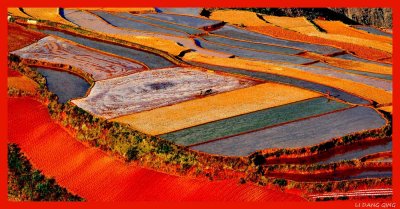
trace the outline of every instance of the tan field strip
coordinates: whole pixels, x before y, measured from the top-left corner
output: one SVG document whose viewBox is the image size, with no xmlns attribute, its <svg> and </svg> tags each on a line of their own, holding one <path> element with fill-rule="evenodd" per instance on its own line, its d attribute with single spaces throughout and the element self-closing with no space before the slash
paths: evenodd
<svg viewBox="0 0 400 209">
<path fill-rule="evenodd" d="M 56 22 L 67 25 L 75 26 L 77 26 L 72 23 L 66 20 L 59 15 L 58 8 L 24 8 L 24 11 L 28 14 L 37 19 L 42 20 L 47 20 L 51 21 Z"/>
<path fill-rule="evenodd" d="M 254 71 L 263 72 L 280 75 L 286 76 L 308 81 L 325 85 L 340 89 L 345 91 L 368 99 L 373 100 L 381 104 L 388 104 L 392 103 L 392 94 L 382 89 L 377 88 L 363 84 L 354 82 L 349 80 L 340 79 L 322 75 L 319 75 L 279 65 L 266 62 L 254 61 L 238 58 L 220 58 L 201 55 L 197 53 L 192 52 L 188 53 L 184 56 L 184 60 L 192 61 L 215 65 L 237 68 Z"/>
<path fill-rule="evenodd" d="M 382 110 L 387 112 L 392 113 L 393 107 L 391 106 L 383 106 L 385 107 L 381 107 L 377 109 Z"/>
<path fill-rule="evenodd" d="M 282 17 L 265 15 L 263 18 L 270 23 L 277 26 L 288 29 L 296 31 L 302 33 L 314 32 L 318 32 L 317 28 L 312 24 L 304 17 Z"/>
<path fill-rule="evenodd" d="M 21 11 L 20 12 L 19 8 L 7 8 L 8 12 L 15 16 L 17 16 L 27 18 L 31 18 L 31 17 L 27 15 Z"/>
<path fill-rule="evenodd" d="M 34 94 L 37 88 L 38 88 L 38 84 L 29 78 L 25 76 L 19 76 L 17 77 L 8 77 L 8 88 L 13 88 L 28 92 Z"/>
<path fill-rule="evenodd" d="M 320 96 L 320 94 L 310 91 L 286 85 L 274 83 L 266 83 L 234 91 L 219 94 L 212 96 L 180 103 L 173 105 L 121 117 L 111 120 L 128 124 L 135 129 L 151 135 L 158 135 L 210 122 L 251 112 L 316 97 Z"/>
<path fill-rule="evenodd" d="M 330 64 L 330 65 L 342 68 L 355 70 L 374 73 L 390 75 L 392 75 L 392 68 L 387 66 L 379 65 L 371 63 L 354 61 L 352 60 L 348 60 L 320 55 L 311 52 L 307 52 L 301 55 L 302 56 L 308 58 L 319 60 L 326 63 Z"/>
<path fill-rule="evenodd" d="M 218 10 L 211 13 L 210 19 L 229 22 L 229 23 L 237 25 L 252 26 L 263 26 L 267 24 L 267 23 L 257 17 L 256 13 L 248 11 L 232 10 Z"/>
</svg>

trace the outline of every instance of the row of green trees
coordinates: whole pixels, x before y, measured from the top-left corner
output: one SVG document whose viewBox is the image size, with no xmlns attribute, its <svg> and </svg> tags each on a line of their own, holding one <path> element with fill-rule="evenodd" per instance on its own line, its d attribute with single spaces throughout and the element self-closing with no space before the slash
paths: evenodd
<svg viewBox="0 0 400 209">
<path fill-rule="evenodd" d="M 76 195 L 71 194 L 64 188 L 59 186 L 53 178 L 47 178 L 38 170 L 34 169 L 30 163 L 25 156 L 21 152 L 20 148 L 15 144 L 8 144 L 8 193 L 9 197 L 22 201 L 84 201 L 84 199 Z"/>
</svg>

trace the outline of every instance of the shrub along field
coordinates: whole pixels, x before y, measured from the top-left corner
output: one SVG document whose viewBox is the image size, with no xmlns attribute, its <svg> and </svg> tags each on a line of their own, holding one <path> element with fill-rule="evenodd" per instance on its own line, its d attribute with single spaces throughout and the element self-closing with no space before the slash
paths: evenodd
<svg viewBox="0 0 400 209">
<path fill-rule="evenodd" d="M 211 94 L 220 93 L 250 86 L 256 84 L 255 81 L 203 71 L 194 69 L 177 67 L 178 68 L 168 68 L 141 72 L 126 76 L 96 82 L 89 95 L 85 98 L 73 100 L 76 105 L 94 114 L 108 119 L 161 107 L 208 95 L 205 92 L 209 89 Z"/>
<path fill-rule="evenodd" d="M 158 135 L 210 122 L 251 112 L 299 101 L 320 96 L 319 94 L 307 90 L 285 85 L 273 83 L 266 83 L 250 87 L 194 100 L 192 100 L 152 110 L 120 117 L 113 120 L 119 122 L 128 124 L 134 129 L 153 135 Z"/>
<path fill-rule="evenodd" d="M 124 59 L 106 54 L 80 46 L 72 42 L 50 36 L 48 36 L 31 45 L 19 50 L 11 52 L 11 54 L 17 55 L 25 59 L 30 59 L 58 64 L 64 64 L 72 66 L 92 75 L 93 79 L 100 80 L 129 74 L 146 70 L 146 67 L 140 64 Z"/>
<path fill-rule="evenodd" d="M 238 116 L 220 120 L 197 126 L 161 135 L 160 137 L 185 146 L 204 142 L 215 139 L 237 134 L 283 123 L 295 120 L 329 112 L 348 107 L 348 105 L 324 98 L 322 97 L 312 99 L 266 109 Z"/>
<path fill-rule="evenodd" d="M 53 178 L 47 178 L 42 174 L 40 170 L 33 168 L 31 164 L 26 157 L 21 151 L 17 144 L 8 143 L 8 194 L 9 200 L 24 201 L 81 201 L 85 200 L 76 195 L 69 193 L 66 189 L 59 186 Z"/>
<path fill-rule="evenodd" d="M 63 38 L 85 46 L 102 51 L 113 54 L 118 56 L 136 60 L 144 64 L 151 69 L 164 68 L 168 67 L 172 67 L 175 65 L 163 57 L 156 54 L 151 53 L 143 51 L 108 43 L 97 41 L 82 37 L 76 36 L 61 32 L 57 31 L 49 30 L 39 30 L 44 33 L 49 34 Z"/>
<path fill-rule="evenodd" d="M 303 120 L 275 127 L 265 129 L 216 141 L 191 147 L 193 149 L 209 153 L 232 156 L 246 156 L 256 151 L 271 148 L 291 148 L 311 146 L 328 140 L 330 139 L 365 130 L 380 128 L 384 126 L 386 122 L 375 110 L 365 107 L 356 107 L 345 110 L 313 118 Z"/>
</svg>

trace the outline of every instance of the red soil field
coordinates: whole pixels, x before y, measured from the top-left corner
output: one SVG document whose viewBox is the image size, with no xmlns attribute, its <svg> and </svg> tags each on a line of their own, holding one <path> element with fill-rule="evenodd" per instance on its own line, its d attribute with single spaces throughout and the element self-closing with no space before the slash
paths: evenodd
<svg viewBox="0 0 400 209">
<path fill-rule="evenodd" d="M 35 168 L 39 168 L 46 176 L 55 178 L 58 183 L 73 193 L 77 194 L 89 201 L 117 201 L 166 200 L 176 201 L 181 200 L 192 201 L 196 200 L 241 201 L 306 201 L 302 197 L 254 185 L 250 183 L 239 184 L 237 179 L 218 181 L 210 181 L 206 179 L 196 179 L 185 177 L 174 176 L 128 164 L 110 156 L 98 149 L 85 146 L 76 140 L 57 124 L 50 119 L 46 107 L 39 102 L 26 97 L 24 98 L 9 98 L 8 105 L 8 137 L 10 142 L 17 143 L 28 157 Z"/>
<path fill-rule="evenodd" d="M 330 40 L 313 36 L 304 35 L 297 32 L 284 29 L 279 27 L 271 26 L 253 26 L 245 28 L 246 29 L 275 37 L 290 40 L 303 42 L 310 43 L 319 44 L 337 47 L 354 53 L 361 58 L 363 58 L 377 61 L 381 60 L 385 62 L 392 63 L 391 54 L 380 50 L 362 46 L 348 43 Z"/>
<path fill-rule="evenodd" d="M 27 46 L 33 43 L 46 36 L 46 35 L 35 31 L 29 30 L 19 25 L 12 23 L 8 23 L 8 52 L 13 51 Z"/>
</svg>

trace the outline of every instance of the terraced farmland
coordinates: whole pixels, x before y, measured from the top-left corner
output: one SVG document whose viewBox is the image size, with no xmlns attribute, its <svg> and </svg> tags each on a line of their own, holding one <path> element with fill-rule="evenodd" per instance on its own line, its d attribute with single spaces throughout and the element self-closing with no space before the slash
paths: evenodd
<svg viewBox="0 0 400 209">
<path fill-rule="evenodd" d="M 173 8 L 169 7 L 167 8 L 157 8 L 160 12 L 170 14 L 170 13 L 173 14 L 187 15 L 192 16 L 199 16 L 200 13 L 202 9 L 200 8 Z"/>
<path fill-rule="evenodd" d="M 273 74 L 272 73 L 251 71 L 239 68 L 227 67 L 216 65 L 207 64 L 199 62 L 190 62 L 191 64 L 219 71 L 250 76 L 265 80 L 270 81 L 287 84 L 301 88 L 304 88 L 313 91 L 319 92 L 322 94 L 329 92 L 333 95 L 336 95 L 336 98 L 343 100 L 347 102 L 358 104 L 368 104 L 368 101 L 357 96 L 350 94 L 339 89 L 334 88 L 324 85 L 312 82 L 301 80 L 286 76 Z"/>
<path fill-rule="evenodd" d="M 255 43 L 251 42 L 232 39 L 220 36 L 206 35 L 208 36 L 202 36 L 202 38 L 208 41 L 213 42 L 224 44 L 234 47 L 239 47 L 257 50 L 262 50 L 262 51 L 279 53 L 293 55 L 303 52 L 303 51 L 298 49 L 279 46 L 277 45 L 273 45 L 261 43 Z"/>
<path fill-rule="evenodd" d="M 216 121 L 193 127 L 162 135 L 161 137 L 179 144 L 188 145 L 200 143 L 215 139 L 250 131 L 299 119 L 329 112 L 348 107 L 348 105 L 334 101 L 331 101 L 323 97 L 312 99 L 266 109 L 229 118 Z"/>
<path fill-rule="evenodd" d="M 351 26 L 357 29 L 365 31 L 371 34 L 379 35 L 388 37 L 392 38 L 392 34 L 385 32 L 376 28 L 370 26 L 358 25 L 353 25 L 355 26 Z"/>
<path fill-rule="evenodd" d="M 275 61 L 282 62 L 286 62 L 300 64 L 309 63 L 315 61 L 313 60 L 296 56 L 291 56 L 282 54 L 278 54 L 261 51 L 257 51 L 243 48 L 232 47 L 228 45 L 221 44 L 214 42 L 205 41 L 205 40 L 196 39 L 194 40 L 201 44 L 200 45 L 201 47 L 212 50 L 227 53 L 231 53 L 237 56 L 242 57 L 261 60 Z"/>
<path fill-rule="evenodd" d="M 90 148 L 79 142 L 58 125 L 52 121 L 47 112 L 47 107 L 32 99 L 26 98 L 9 98 L 9 124 L 10 128 L 8 134 L 9 141 L 19 144 L 23 152 L 27 154 L 34 165 L 40 167 L 44 175 L 54 177 L 59 184 L 80 195 L 88 201 L 188 201 L 202 200 L 207 201 L 268 201 L 273 200 L 277 201 L 290 200 L 300 201 L 304 199 L 299 196 L 250 184 L 238 184 L 235 179 L 219 181 L 211 181 L 207 179 L 202 179 L 174 176 L 127 164 L 95 148 Z M 64 155 L 59 153 L 69 153 Z"/>
<path fill-rule="evenodd" d="M 319 94 L 306 90 L 280 84 L 270 83 L 266 83 L 230 92 L 219 94 L 201 99 L 193 100 L 169 106 L 135 114 L 129 115 L 114 119 L 116 121 L 128 124 L 133 128 L 152 135 L 158 135 L 198 125 L 226 118 L 264 109 L 320 96 Z"/>
<path fill-rule="evenodd" d="M 132 61 L 104 54 L 97 51 L 91 50 L 67 41 L 50 36 L 48 36 L 31 45 L 19 50 L 11 52 L 11 53 L 19 56 L 25 59 L 31 59 L 53 63 L 73 66 L 82 70 L 88 73 L 96 80 L 100 80 L 142 71 L 147 69 L 141 64 L 133 62 Z"/>
<path fill-rule="evenodd" d="M 39 30 L 44 33 L 49 34 L 63 38 L 85 46 L 102 51 L 123 57 L 131 59 L 136 60 L 144 64 L 151 69 L 172 67 L 175 65 L 163 57 L 156 54 L 121 46 L 93 40 L 86 38 L 75 36 L 65 33 L 57 31 L 47 30 Z"/>
<path fill-rule="evenodd" d="M 160 13 L 158 14 L 142 14 L 139 16 L 149 17 L 179 24 L 197 28 L 201 28 L 201 27 L 213 25 L 218 23 L 221 21 L 216 21 L 208 19 L 208 18 L 201 17 L 187 16 L 188 15 L 171 14 Z"/>
<path fill-rule="evenodd" d="M 183 26 L 168 22 L 164 21 L 161 21 L 156 19 L 143 17 L 139 15 L 134 15 L 130 13 L 118 13 L 115 15 L 122 17 L 127 18 L 127 19 L 136 21 L 143 22 L 162 28 L 166 28 L 172 30 L 189 34 L 198 34 L 202 33 L 202 31 L 198 29 L 190 27 Z"/>
<path fill-rule="evenodd" d="M 291 47 L 301 49 L 305 51 L 309 51 L 321 54 L 331 54 L 336 53 L 342 51 L 342 50 L 332 47 L 320 45 L 306 43 L 302 42 L 292 41 L 281 39 L 276 38 L 258 33 L 253 32 L 231 26 L 225 26 L 220 29 L 213 31 L 213 34 L 236 39 L 262 43 L 273 44 L 287 47 Z"/>
<path fill-rule="evenodd" d="M 212 93 L 220 93 L 250 86 L 256 83 L 253 81 L 226 76 L 185 68 L 168 68 L 152 71 L 147 71 L 127 76 L 96 82 L 89 95 L 85 98 L 74 100 L 73 102 L 82 108 L 96 115 L 108 118 L 112 118 L 156 108 L 200 97 L 202 97 L 202 93 L 210 89 Z"/>
<path fill-rule="evenodd" d="M 364 107 L 356 107 L 345 110 L 321 116 L 303 120 L 275 127 L 265 129 L 241 135 L 231 137 L 191 147 L 193 149 L 209 153 L 232 156 L 246 156 L 256 151 L 271 148 L 293 148 L 309 146 L 323 142 L 333 138 L 364 130 L 379 128 L 385 125 L 385 120 L 377 113 L 372 109 Z"/>
<path fill-rule="evenodd" d="M 59 185 L 89 201 L 133 201 L 153 200 L 174 201 L 213 200 L 244 201 L 297 200 L 347 192 L 355 197 L 362 188 L 391 188 L 393 86 L 392 51 L 393 37 L 380 29 L 369 26 L 351 25 L 336 21 L 329 21 L 309 15 L 301 17 L 270 16 L 274 9 L 161 8 L 9 8 L 8 47 L 9 141 L 18 144 L 33 166 L 49 178 L 53 176 Z"/>
</svg>

